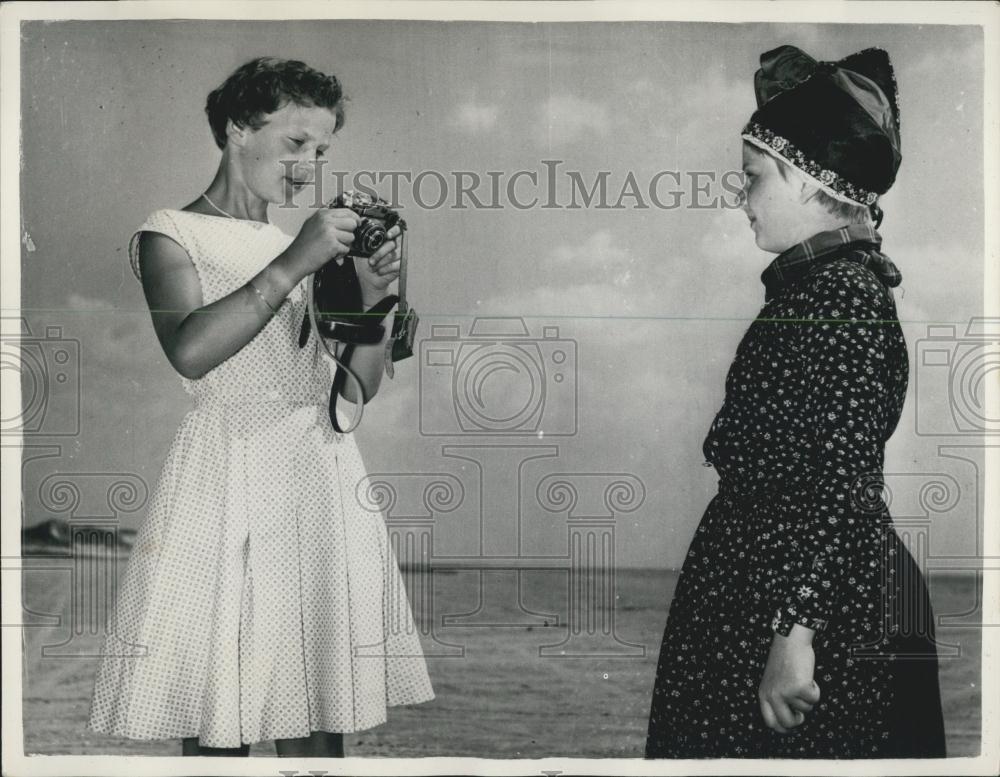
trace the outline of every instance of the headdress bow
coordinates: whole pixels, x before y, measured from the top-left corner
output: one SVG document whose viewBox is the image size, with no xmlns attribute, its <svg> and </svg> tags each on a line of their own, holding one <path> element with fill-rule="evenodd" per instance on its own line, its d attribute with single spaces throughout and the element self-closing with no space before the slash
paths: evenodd
<svg viewBox="0 0 1000 777">
<path fill-rule="evenodd" d="M 780 95 L 818 76 L 825 76 L 857 103 L 886 135 L 896 150 L 900 148 L 898 107 L 896 101 L 896 87 L 888 55 L 884 50 L 873 48 L 856 53 L 835 62 L 817 61 L 796 47 L 785 45 L 761 55 L 761 67 L 756 72 L 754 82 L 758 109 Z"/>
</svg>

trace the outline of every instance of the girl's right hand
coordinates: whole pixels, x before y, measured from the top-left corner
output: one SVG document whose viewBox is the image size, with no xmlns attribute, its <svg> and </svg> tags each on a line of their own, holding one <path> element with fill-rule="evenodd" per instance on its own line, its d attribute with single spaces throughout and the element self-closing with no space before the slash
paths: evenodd
<svg viewBox="0 0 1000 777">
<path fill-rule="evenodd" d="M 758 692 L 758 699 L 765 726 L 784 735 L 805 721 L 805 717 L 820 700 L 820 690 L 813 678 L 815 666 L 815 654 L 811 643 L 813 631 L 795 623 L 788 638 L 775 633 Z"/>
<path fill-rule="evenodd" d="M 297 236 L 289 246 L 277 259 L 292 276 L 293 283 L 318 270 L 332 260 L 340 259 L 348 254 L 354 239 L 354 232 L 360 221 L 360 217 L 352 210 L 345 208 L 330 209 L 324 208 L 318 210 L 304 222 Z"/>
</svg>

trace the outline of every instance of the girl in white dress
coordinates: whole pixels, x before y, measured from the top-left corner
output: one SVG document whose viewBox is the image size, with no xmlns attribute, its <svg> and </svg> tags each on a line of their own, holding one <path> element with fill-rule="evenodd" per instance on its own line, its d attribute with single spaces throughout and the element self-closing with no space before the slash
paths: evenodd
<svg viewBox="0 0 1000 777">
<path fill-rule="evenodd" d="M 353 437 L 334 433 L 327 414 L 330 374 L 313 331 L 304 349 L 298 343 L 308 276 L 329 261 L 347 256 L 359 218 L 348 209 L 321 209 L 309 217 L 294 240 L 268 221 L 268 204 L 288 201 L 293 192 L 314 181 L 317 164 L 344 120 L 339 81 L 299 62 L 264 58 L 246 63 L 209 96 L 206 111 L 223 159 L 207 192 L 182 209 L 155 211 L 133 236 L 129 252 L 132 269 L 141 281 L 159 342 L 195 403 L 176 434 L 125 571 L 95 685 L 89 725 L 96 731 L 137 739 L 182 738 L 184 755 L 246 755 L 251 743 L 272 739 L 281 756 L 343 756 L 343 735 L 384 723 L 388 706 L 428 701 L 433 695 L 410 609 L 381 514 L 364 508 L 356 496 L 365 471 Z M 391 239 L 369 260 L 355 260 L 366 309 L 378 302 L 400 271 L 397 244 Z M 369 401 L 380 387 L 385 342 L 356 347 L 351 364 L 363 387 L 363 398 L 349 382 L 342 395 L 348 402 Z"/>
</svg>

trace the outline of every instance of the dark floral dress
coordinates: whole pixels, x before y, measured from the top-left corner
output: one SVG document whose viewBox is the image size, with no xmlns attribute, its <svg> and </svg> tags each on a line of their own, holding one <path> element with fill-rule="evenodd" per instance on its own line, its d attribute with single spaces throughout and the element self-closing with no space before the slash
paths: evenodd
<svg viewBox="0 0 1000 777">
<path fill-rule="evenodd" d="M 907 385 L 907 352 L 890 287 L 899 284 L 899 272 L 877 249 L 881 240 L 869 225 L 823 233 L 779 256 L 763 275 L 769 298 L 741 342 L 727 377 L 725 401 L 704 442 L 704 454 L 720 475 L 719 494 L 711 501 L 691 543 L 671 605 L 658 664 L 648 730 L 646 757 L 943 757 L 944 740 L 930 606 L 922 575 L 893 529 L 881 491 L 884 446 L 899 421 Z M 786 636 L 795 622 L 814 628 L 815 677 L 822 700 L 790 734 L 778 734 L 765 727 L 756 696 L 775 631 Z"/>
</svg>

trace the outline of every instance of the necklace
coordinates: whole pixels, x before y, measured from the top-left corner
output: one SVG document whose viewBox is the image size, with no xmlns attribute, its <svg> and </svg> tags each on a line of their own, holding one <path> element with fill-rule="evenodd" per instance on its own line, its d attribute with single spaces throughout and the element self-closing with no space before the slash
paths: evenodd
<svg viewBox="0 0 1000 777">
<path fill-rule="evenodd" d="M 210 206 L 223 215 L 231 219 L 235 220 L 239 220 L 218 206 L 210 199 L 206 193 L 202 193 L 201 197 L 205 199 L 205 200 Z"/>
</svg>

